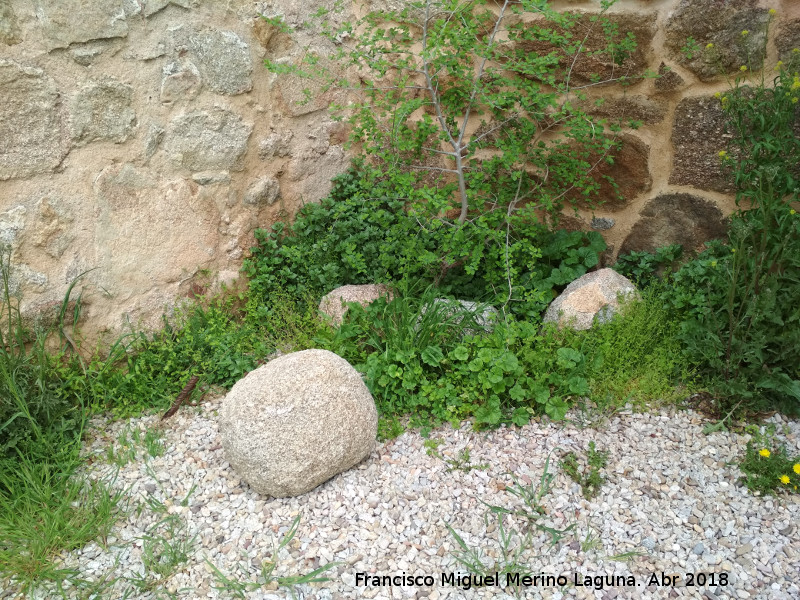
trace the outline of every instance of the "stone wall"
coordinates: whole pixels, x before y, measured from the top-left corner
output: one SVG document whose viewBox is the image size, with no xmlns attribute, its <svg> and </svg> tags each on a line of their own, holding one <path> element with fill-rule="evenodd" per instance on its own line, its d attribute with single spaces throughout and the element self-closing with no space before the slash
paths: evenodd
<svg viewBox="0 0 800 600">
<path fill-rule="evenodd" d="M 85 329 L 117 331 L 126 320 L 149 328 L 175 299 L 234 278 L 251 241 L 254 227 L 265 227 L 326 195 L 332 177 L 349 163 L 342 147 L 345 133 L 324 111 L 331 98 L 318 96 L 305 105 L 297 104 L 309 82 L 271 75 L 261 64 L 263 58 L 292 60 L 307 42 L 315 44 L 323 56 L 327 49 L 312 29 L 301 25 L 321 2 L 217 0 L 0 0 L 0 243 L 11 245 L 16 289 L 23 291 L 25 314 L 46 316 L 60 301 L 73 279 L 83 273 Z M 731 189 L 722 176 L 717 155 L 722 140 L 721 115 L 714 93 L 727 88 L 702 59 L 687 60 L 679 51 L 688 36 L 722 49 L 721 62 L 733 73 L 742 62 L 741 30 L 761 31 L 772 7 L 778 12 L 767 46 L 767 63 L 773 64 L 800 44 L 800 1 L 786 0 L 621 0 L 611 12 L 622 30 L 635 32 L 641 49 L 630 59 L 632 72 L 657 71 L 665 76 L 628 87 L 625 94 L 598 86 L 592 95 L 607 98 L 597 114 L 642 120 L 641 129 L 624 132 L 622 149 L 606 172 L 619 180 L 622 200 L 606 190 L 606 205 L 567 220 L 572 227 L 601 229 L 616 252 L 646 249 L 674 241 L 694 247 L 724 231 L 724 216 L 733 209 Z M 258 14 L 281 15 L 300 32 L 292 39 L 259 18 Z M 596 11 L 596 1 L 559 0 L 556 4 L 567 10 Z M 757 48 L 758 34 L 748 40 Z"/>
</svg>

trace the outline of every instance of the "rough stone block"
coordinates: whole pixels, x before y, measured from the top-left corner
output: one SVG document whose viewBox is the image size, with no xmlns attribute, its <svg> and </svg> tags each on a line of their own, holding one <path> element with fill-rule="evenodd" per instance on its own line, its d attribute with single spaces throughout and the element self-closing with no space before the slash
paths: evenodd
<svg viewBox="0 0 800 600">
<path fill-rule="evenodd" d="M 727 224 L 721 211 L 712 201 L 689 194 L 662 194 L 650 201 L 641 212 L 639 218 L 624 241 L 620 249 L 620 254 L 627 254 L 634 251 L 652 251 L 660 247 L 675 244 L 681 244 L 686 252 L 700 251 L 708 240 L 726 236 Z"/>
<path fill-rule="evenodd" d="M 675 112 L 672 135 L 672 143 L 674 151 L 673 167 L 668 180 L 671 185 L 687 185 L 700 189 L 728 193 L 733 191 L 733 185 L 723 168 L 719 153 L 726 147 L 729 136 L 724 130 L 725 116 L 719 99 L 712 96 L 703 96 L 683 99 L 678 105 Z"/>
<path fill-rule="evenodd" d="M 76 145 L 81 146 L 91 142 L 104 140 L 119 143 L 126 141 L 132 133 L 136 124 L 136 114 L 132 106 L 133 87 L 114 80 L 109 79 L 104 81 L 93 83 L 85 87 L 74 96 L 70 103 L 70 126 L 72 139 Z"/>
<path fill-rule="evenodd" d="M 665 44 L 673 59 L 690 70 L 703 81 L 709 81 L 721 73 L 735 73 L 743 65 L 752 69 L 761 64 L 764 57 L 765 37 L 765 27 L 769 17 L 768 8 L 757 8 L 757 0 L 682 0 L 667 21 Z M 681 50 L 691 36 L 701 49 L 690 58 Z M 714 44 L 712 49 L 704 50 L 708 44 Z"/>
<path fill-rule="evenodd" d="M 230 95 L 235 95 L 250 91 L 253 85 L 251 77 L 253 68 L 248 45 L 234 32 L 208 29 L 191 36 L 189 40 L 189 48 L 196 59 L 205 84 L 213 90 L 221 94 Z"/>
<path fill-rule="evenodd" d="M 658 72 L 659 77 L 655 80 L 654 85 L 657 91 L 662 92 L 672 92 L 682 87 L 685 83 L 683 78 L 676 72 L 663 62 L 661 62 Z"/>
<path fill-rule="evenodd" d="M 213 199 L 201 193 L 199 186 L 190 180 L 159 181 L 152 173 L 129 164 L 108 166 L 96 177 L 95 190 L 96 219 L 94 223 L 96 251 L 103 277 L 111 291 L 141 294 L 152 289 L 163 289 L 167 284 L 181 281 L 187 270 L 206 267 L 218 252 L 220 215 Z"/>
<path fill-rule="evenodd" d="M 120 0 L 93 0 L 89 3 L 85 0 L 37 0 L 36 14 L 40 21 L 42 33 L 48 50 L 68 47 L 72 44 L 99 39 L 126 37 L 128 33 L 125 10 Z"/>
<path fill-rule="evenodd" d="M 779 59 L 787 63 L 791 60 L 800 60 L 797 55 L 800 50 L 800 19 L 795 19 L 781 23 L 774 41 L 778 51 Z"/>
<path fill-rule="evenodd" d="M 583 50 L 576 61 L 573 55 L 564 54 L 560 48 L 546 41 L 525 41 L 519 45 L 523 51 L 543 55 L 556 51 L 559 55 L 559 67 L 570 71 L 572 85 L 584 85 L 592 81 L 593 76 L 598 76 L 603 81 L 617 78 L 621 76 L 634 77 L 643 75 L 647 68 L 653 38 L 656 32 L 656 13 L 635 14 L 615 13 L 602 16 L 616 27 L 620 37 L 631 33 L 636 40 L 637 48 L 616 65 L 607 54 L 592 55 L 607 46 L 603 29 L 590 19 L 594 15 L 588 14 L 583 15 L 571 33 L 576 39 L 584 40 Z"/>
<path fill-rule="evenodd" d="M 179 100 L 190 100 L 196 97 L 199 93 L 202 86 L 202 79 L 199 69 L 190 61 L 172 61 L 164 65 L 160 94 L 161 103 L 169 104 Z"/>
<path fill-rule="evenodd" d="M 40 69 L 24 66 L 12 61 L 0 58 L 0 181 L 51 171 L 58 166 L 68 150 L 60 110 L 59 95 L 54 82 Z"/>
<path fill-rule="evenodd" d="M 649 147 L 643 141 L 631 134 L 621 134 L 618 139 L 620 147 L 609 151 L 609 156 L 613 158 L 613 163 L 609 164 L 604 157 L 597 155 L 592 155 L 587 158 L 588 162 L 594 166 L 590 176 L 600 186 L 597 195 L 592 198 L 592 202 L 601 204 L 605 210 L 617 211 L 625 208 L 639 195 L 649 190 L 652 185 L 652 178 L 649 172 Z M 574 193 L 567 196 L 582 203 L 578 194 Z M 613 180 L 617 188 L 607 179 Z"/>
<path fill-rule="evenodd" d="M 666 117 L 667 106 L 666 102 L 652 99 L 639 95 L 632 95 L 615 98 L 603 98 L 603 102 L 598 105 L 594 100 L 584 102 L 579 105 L 590 114 L 596 117 L 609 119 L 615 122 L 620 121 L 624 124 L 634 121 L 640 121 L 645 124 L 655 124 L 661 122 Z"/>
<path fill-rule="evenodd" d="M 266 176 L 259 179 L 252 183 L 245 194 L 243 200 L 243 204 L 254 206 L 271 206 L 280 196 L 280 185 L 277 179 L 270 176 Z"/>
<path fill-rule="evenodd" d="M 199 111 L 181 114 L 174 118 L 168 128 L 165 145 L 166 150 L 174 162 L 187 169 L 194 171 L 219 170 L 241 170 L 243 157 L 253 126 L 244 122 L 236 113 L 220 107 L 216 107 L 207 111 Z"/>
</svg>

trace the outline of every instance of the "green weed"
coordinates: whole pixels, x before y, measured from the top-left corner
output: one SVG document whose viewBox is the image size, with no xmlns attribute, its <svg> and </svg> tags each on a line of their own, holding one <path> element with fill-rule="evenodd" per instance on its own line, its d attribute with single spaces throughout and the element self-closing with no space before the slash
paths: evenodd
<svg viewBox="0 0 800 600">
<path fill-rule="evenodd" d="M 428 456 L 440 459 L 448 465 L 447 472 L 457 471 L 468 472 L 473 469 L 483 470 L 488 469 L 490 465 L 486 463 L 477 464 L 473 464 L 471 460 L 469 448 L 465 448 L 458 453 L 455 457 L 450 457 L 441 453 L 437 448 L 443 443 L 443 439 L 426 439 L 423 445 L 426 449 Z"/>
<path fill-rule="evenodd" d="M 164 584 L 190 560 L 197 534 L 189 538 L 186 531 L 186 524 L 179 515 L 171 514 L 157 522 L 149 528 L 146 535 L 141 538 L 142 544 L 142 559 L 144 571 L 140 576 L 126 578 L 139 592 L 146 592 L 163 591 Z"/>
<path fill-rule="evenodd" d="M 560 465 L 563 471 L 574 481 L 580 485 L 583 496 L 587 499 L 591 499 L 596 496 L 605 481 L 601 471 L 607 464 L 609 452 L 597 450 L 594 442 L 590 441 L 586 454 L 585 465 L 581 469 L 581 463 L 575 453 L 569 452 L 562 457 Z"/>
<path fill-rule="evenodd" d="M 112 443 L 106 447 L 106 457 L 109 462 L 118 466 L 123 467 L 137 459 L 142 449 L 148 457 L 157 457 L 164 454 L 163 433 L 159 428 L 148 428 L 143 435 L 141 429 L 126 426 L 119 435 L 116 444 Z"/>
<path fill-rule="evenodd" d="M 281 587 L 287 587 L 293 598 L 296 598 L 296 586 L 311 583 L 323 583 L 330 580 L 323 574 L 336 567 L 341 563 L 331 562 L 302 575 L 279 576 L 274 573 L 279 565 L 279 553 L 288 546 L 297 533 L 300 521 L 299 514 L 293 521 L 287 532 L 282 537 L 269 558 L 262 561 L 260 572 L 255 581 L 243 581 L 239 578 L 226 574 L 206 558 L 206 562 L 218 583 L 213 588 L 237 598 L 246 598 L 246 593 L 261 589 L 274 583 Z M 249 573 L 247 567 L 241 567 L 245 574 Z"/>
<path fill-rule="evenodd" d="M 739 466 L 744 474 L 740 481 L 752 492 L 763 495 L 772 495 L 780 492 L 797 493 L 800 488 L 800 456 L 789 456 L 785 446 L 776 440 L 774 426 L 763 429 L 757 426 L 749 426 L 747 430 L 752 436 L 747 445 L 745 456 Z"/>
</svg>

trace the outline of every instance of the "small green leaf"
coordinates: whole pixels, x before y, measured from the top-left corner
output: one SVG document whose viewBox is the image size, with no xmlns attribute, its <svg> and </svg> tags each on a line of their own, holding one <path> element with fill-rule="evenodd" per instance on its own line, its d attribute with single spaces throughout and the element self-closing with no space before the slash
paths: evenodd
<svg viewBox="0 0 800 600">
<path fill-rule="evenodd" d="M 527 408 L 519 407 L 513 413 L 511 419 L 514 424 L 521 427 L 529 423 L 531 415 Z"/>
<path fill-rule="evenodd" d="M 458 346 L 453 350 L 451 354 L 453 358 L 460 361 L 466 361 L 469 357 L 469 350 L 464 346 Z"/>
<path fill-rule="evenodd" d="M 437 346 L 427 346 L 423 351 L 420 356 L 423 362 L 429 365 L 434 367 L 439 365 L 439 364 L 444 358 L 441 348 Z"/>
</svg>

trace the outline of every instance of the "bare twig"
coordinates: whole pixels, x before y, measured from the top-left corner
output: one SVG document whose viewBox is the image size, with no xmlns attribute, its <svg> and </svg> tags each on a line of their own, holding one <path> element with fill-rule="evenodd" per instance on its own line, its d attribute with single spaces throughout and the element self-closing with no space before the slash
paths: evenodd
<svg viewBox="0 0 800 600">
<path fill-rule="evenodd" d="M 190 378 L 169 409 L 161 418 L 162 421 L 174 415 L 178 410 L 183 402 L 189 398 L 199 380 L 199 376 L 195 375 Z"/>
</svg>

